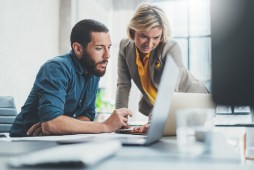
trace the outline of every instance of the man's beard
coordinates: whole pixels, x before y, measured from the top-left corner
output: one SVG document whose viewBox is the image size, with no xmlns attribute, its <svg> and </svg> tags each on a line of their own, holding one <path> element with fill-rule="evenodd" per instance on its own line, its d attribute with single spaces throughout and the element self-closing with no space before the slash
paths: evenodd
<svg viewBox="0 0 254 170">
<path fill-rule="evenodd" d="M 107 64 L 108 60 L 103 60 L 99 62 L 95 62 L 89 54 L 89 52 L 88 54 L 85 50 L 84 53 L 81 58 L 80 61 L 83 66 L 84 66 L 87 72 L 94 75 L 98 77 L 102 77 L 105 74 L 106 70 L 106 69 L 102 71 L 97 69 L 96 68 L 97 65 L 100 64 L 104 63 L 106 62 Z"/>
</svg>

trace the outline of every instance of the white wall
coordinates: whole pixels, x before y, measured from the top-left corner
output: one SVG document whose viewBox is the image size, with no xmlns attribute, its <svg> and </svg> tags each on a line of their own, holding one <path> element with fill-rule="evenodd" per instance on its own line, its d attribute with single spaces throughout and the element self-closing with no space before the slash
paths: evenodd
<svg viewBox="0 0 254 170">
<path fill-rule="evenodd" d="M 21 106 L 23 105 L 31 89 L 37 73 L 41 65 L 48 59 L 58 55 L 58 45 L 59 13 L 59 0 L 54 0 L 1 0 L 0 3 L 0 73 L 0 95 L 2 96 L 6 95 L 10 96 L 14 96 L 16 105 L 19 112 Z"/>
</svg>

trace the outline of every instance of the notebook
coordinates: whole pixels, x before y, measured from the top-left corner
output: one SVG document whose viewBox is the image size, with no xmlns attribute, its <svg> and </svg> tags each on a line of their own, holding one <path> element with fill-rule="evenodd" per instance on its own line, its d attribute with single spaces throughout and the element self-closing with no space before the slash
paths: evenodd
<svg viewBox="0 0 254 170">
<path fill-rule="evenodd" d="M 128 137 L 128 135 L 119 137 L 118 139 L 122 142 L 123 145 L 148 145 L 153 143 L 159 140 L 163 135 L 164 127 L 167 120 L 168 115 L 173 97 L 174 90 L 177 82 L 178 80 L 179 70 L 175 63 L 171 57 L 167 57 L 167 58 L 162 75 L 160 83 L 158 89 L 157 95 L 154 106 L 152 110 L 152 114 L 151 123 L 146 136 Z"/>
</svg>

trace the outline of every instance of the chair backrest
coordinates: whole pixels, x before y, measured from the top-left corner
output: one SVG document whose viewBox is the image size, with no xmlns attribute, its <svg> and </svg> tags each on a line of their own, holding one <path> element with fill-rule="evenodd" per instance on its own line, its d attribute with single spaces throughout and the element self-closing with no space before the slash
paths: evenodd
<svg viewBox="0 0 254 170">
<path fill-rule="evenodd" d="M 15 99 L 11 96 L 0 96 L 0 133 L 6 132 L 10 132 L 9 131 L 17 115 L 17 112 L 14 100 Z"/>
</svg>

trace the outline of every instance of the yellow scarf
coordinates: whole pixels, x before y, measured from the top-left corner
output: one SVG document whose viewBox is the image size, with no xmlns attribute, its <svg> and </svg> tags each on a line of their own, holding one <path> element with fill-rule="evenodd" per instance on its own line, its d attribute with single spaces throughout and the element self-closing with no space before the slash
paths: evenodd
<svg viewBox="0 0 254 170">
<path fill-rule="evenodd" d="M 144 58 L 142 63 L 142 58 L 141 60 L 137 47 L 136 50 L 136 63 L 138 67 L 138 71 L 141 82 L 143 89 L 147 95 L 149 100 L 152 105 L 154 105 L 155 97 L 156 99 L 157 90 L 153 84 L 152 83 L 149 72 L 149 62 L 150 52 L 146 54 Z"/>
</svg>

